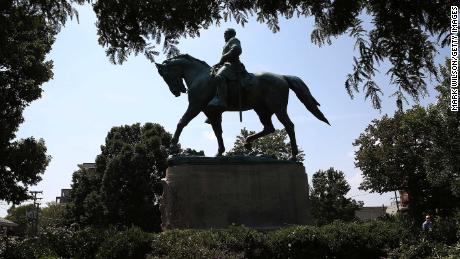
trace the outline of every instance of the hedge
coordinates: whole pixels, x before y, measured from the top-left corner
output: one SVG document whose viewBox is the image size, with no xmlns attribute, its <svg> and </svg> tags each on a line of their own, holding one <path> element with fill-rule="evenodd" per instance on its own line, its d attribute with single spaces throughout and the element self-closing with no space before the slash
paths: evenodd
<svg viewBox="0 0 460 259">
<path fill-rule="evenodd" d="M 262 232 L 242 226 L 234 226 L 224 230 L 174 230 L 161 233 L 147 233 L 138 228 L 134 227 L 121 231 L 112 228 L 103 230 L 88 228 L 77 230 L 69 228 L 57 228 L 43 230 L 37 238 L 18 238 L 12 237 L 0 239 L 0 258 L 138 258 L 323 258 L 421 258 L 439 255 L 448 258 L 457 258 L 460 253 L 460 244 L 456 238 L 449 234 L 443 237 L 435 231 L 429 235 L 420 235 L 399 222 L 384 220 L 376 220 L 367 222 L 344 223 L 339 221 L 319 227 L 311 226 L 294 226 L 272 231 Z M 445 229 L 452 224 L 448 223 Z"/>
</svg>

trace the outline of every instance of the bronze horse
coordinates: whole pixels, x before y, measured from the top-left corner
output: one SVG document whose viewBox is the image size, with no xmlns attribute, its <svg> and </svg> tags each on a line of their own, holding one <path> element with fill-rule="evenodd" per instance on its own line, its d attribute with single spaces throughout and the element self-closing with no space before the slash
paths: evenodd
<svg viewBox="0 0 460 259">
<path fill-rule="evenodd" d="M 250 85 L 242 87 L 240 103 L 241 107 L 234 105 L 224 111 L 253 110 L 257 113 L 264 128 L 262 131 L 247 137 L 245 147 L 250 149 L 252 142 L 259 138 L 275 131 L 271 118 L 274 113 L 279 120 L 283 124 L 289 136 L 292 150 L 291 159 L 296 160 L 298 149 L 294 130 L 294 126 L 287 113 L 289 89 L 293 90 L 297 97 L 316 118 L 328 124 L 329 122 L 318 108 L 319 104 L 311 94 L 308 88 L 302 80 L 296 76 L 280 75 L 270 73 L 250 74 L 252 78 Z M 162 64 L 155 63 L 158 71 L 168 85 L 171 92 L 177 97 L 182 93 L 188 93 L 189 106 L 178 123 L 172 141 L 173 146 L 177 144 L 181 133 L 184 127 L 202 111 L 207 117 L 207 121 L 211 124 L 218 141 L 218 155 L 222 155 L 225 149 L 222 137 L 222 130 L 221 123 L 223 110 L 217 110 L 207 105 L 216 94 L 216 86 L 210 73 L 212 68 L 205 62 L 197 59 L 187 54 L 182 54 L 164 61 Z M 187 88 L 183 85 L 185 80 Z"/>
</svg>

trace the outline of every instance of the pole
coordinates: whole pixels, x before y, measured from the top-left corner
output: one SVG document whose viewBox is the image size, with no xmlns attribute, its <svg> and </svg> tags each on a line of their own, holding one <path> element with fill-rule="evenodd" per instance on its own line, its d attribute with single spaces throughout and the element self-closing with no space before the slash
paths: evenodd
<svg viewBox="0 0 460 259">
<path fill-rule="evenodd" d="M 32 230 L 33 236 L 36 236 L 38 232 L 38 219 L 39 209 L 40 203 L 37 202 L 37 200 L 43 199 L 37 197 L 37 194 L 41 194 L 44 192 L 42 191 L 30 191 L 30 193 L 34 196 L 32 197 L 33 201 L 33 205 L 32 224 Z"/>
<path fill-rule="evenodd" d="M 400 208 L 399 210 L 398 198 L 397 200 L 397 194 L 396 189 L 394 192 L 395 196 L 395 200 L 397 208 L 397 212 L 399 212 Z"/>
<path fill-rule="evenodd" d="M 238 91 L 238 99 L 239 111 L 239 115 L 240 123 L 242 123 L 242 92 L 241 79 L 237 82 L 239 82 Z"/>
</svg>

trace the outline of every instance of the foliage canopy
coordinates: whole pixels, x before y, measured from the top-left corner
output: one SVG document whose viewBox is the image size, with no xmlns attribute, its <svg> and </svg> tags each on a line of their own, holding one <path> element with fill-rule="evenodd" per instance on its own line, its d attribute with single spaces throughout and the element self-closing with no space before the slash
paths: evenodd
<svg viewBox="0 0 460 259">
<path fill-rule="evenodd" d="M 401 106 L 406 94 L 416 99 L 426 93 L 426 79 L 428 75 L 437 75 L 434 60 L 436 53 L 436 45 L 447 46 L 450 41 L 450 6 L 456 4 L 454 0 L 442 1 L 415 1 L 407 0 L 371 1 L 367 0 L 351 1 L 323 0 L 319 1 L 299 0 L 290 1 L 242 0 L 238 1 L 224 0 L 195 0 L 181 1 L 159 0 L 155 1 L 109 0 L 97 0 L 93 6 L 98 18 L 97 26 L 100 44 L 107 47 L 107 54 L 113 63 L 122 63 L 132 53 L 136 54 L 143 53 L 152 61 L 159 52 L 155 47 L 163 42 L 163 51 L 169 56 L 176 55 L 179 51 L 176 45 L 181 37 L 196 37 L 200 35 L 200 30 L 205 29 L 212 25 L 218 25 L 223 21 L 233 19 L 243 27 L 253 15 L 259 23 L 265 23 L 274 32 L 280 31 L 279 18 L 292 18 L 293 16 L 314 17 L 315 26 L 311 34 L 311 41 L 319 46 L 332 43 L 332 39 L 344 35 L 348 35 L 356 40 L 355 47 L 358 51 L 357 55 L 353 60 L 353 69 L 345 81 L 346 90 L 352 96 L 361 86 L 366 98 L 370 98 L 375 109 L 381 107 L 381 88 L 373 79 L 381 61 L 390 61 L 391 67 L 387 72 L 391 77 L 391 83 L 397 86 L 393 93 Z M 370 18 L 370 26 L 364 25 L 365 16 Z"/>
<path fill-rule="evenodd" d="M 19 225 L 15 228 L 15 232 L 19 235 L 24 235 L 32 233 L 31 223 L 31 219 L 28 215 L 29 213 L 29 216 L 35 211 L 36 211 L 33 204 L 26 204 L 28 205 L 11 206 L 7 211 L 8 215 L 7 213 L 6 219 L 7 219 Z"/>
<path fill-rule="evenodd" d="M 146 123 L 145 125 L 135 124 L 129 126 L 113 127 L 107 135 L 105 145 L 101 147 L 101 153 L 96 160 L 96 169 L 87 170 L 83 169 L 74 173 L 71 195 L 72 202 L 71 207 L 76 222 L 86 225 L 103 226 L 109 225 L 138 226 L 145 230 L 159 230 L 160 220 L 158 202 L 162 189 L 160 180 L 164 175 L 167 165 L 168 152 L 166 148 L 170 146 L 171 136 L 160 124 Z"/>
<path fill-rule="evenodd" d="M 314 173 L 312 179 L 312 189 L 310 197 L 312 214 L 315 219 L 316 224 L 321 225 L 327 224 L 332 222 L 335 220 L 339 220 L 350 221 L 355 219 L 355 211 L 359 209 L 363 206 L 363 202 L 358 202 L 353 199 L 344 197 L 349 192 L 351 188 L 347 181 L 346 181 L 344 173 L 331 167 L 327 171 L 320 170 Z"/>
<path fill-rule="evenodd" d="M 252 150 L 247 150 L 244 146 L 246 138 L 250 135 L 255 134 L 255 131 L 249 131 L 244 127 L 236 138 L 234 146 L 226 155 L 263 155 L 273 157 L 277 159 L 284 160 L 289 160 L 291 156 L 291 147 L 290 142 L 287 141 L 288 137 L 287 133 L 283 128 L 282 130 L 276 129 L 274 133 L 260 138 L 255 141 L 252 146 Z M 299 150 L 299 154 L 297 156 L 297 160 L 301 162 L 304 160 L 304 154 L 303 150 Z"/>
<path fill-rule="evenodd" d="M 46 56 L 50 51 L 56 35 L 69 17 L 73 17 L 76 13 L 69 1 L 31 1 L 7 0 L 0 2 L 0 126 L 0 200 L 4 200 L 18 204 L 29 197 L 27 193 L 28 186 L 36 184 L 41 180 L 41 176 L 49 162 L 50 157 L 46 155 L 46 148 L 43 140 L 37 140 L 32 137 L 15 141 L 17 128 L 24 121 L 22 114 L 25 108 L 33 101 L 41 97 L 42 90 L 41 85 L 50 80 L 53 76 L 52 70 L 53 66 L 52 61 L 46 60 Z"/>
<path fill-rule="evenodd" d="M 450 101 L 449 95 L 450 75 L 447 61 L 445 66 L 441 67 L 442 80 L 437 89 L 439 94 L 437 103 L 426 107 L 416 106 L 404 112 L 398 112 L 391 116 L 386 115 L 379 119 L 373 121 L 354 143 L 358 148 L 356 155 L 356 165 L 363 172 L 364 180 L 360 188 L 380 193 L 398 190 L 407 191 L 409 196 L 409 212 L 416 218 L 421 218 L 422 213 L 431 213 L 450 214 L 459 207 L 460 187 L 460 116 L 458 112 L 451 112 L 449 107 Z"/>
</svg>

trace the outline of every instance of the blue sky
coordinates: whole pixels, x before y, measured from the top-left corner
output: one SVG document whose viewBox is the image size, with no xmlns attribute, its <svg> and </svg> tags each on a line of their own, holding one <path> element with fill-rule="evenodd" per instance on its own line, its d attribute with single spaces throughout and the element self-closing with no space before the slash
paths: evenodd
<svg viewBox="0 0 460 259">
<path fill-rule="evenodd" d="M 43 190 L 43 203 L 56 200 L 61 188 L 70 188 L 72 173 L 78 169 L 77 164 L 94 161 L 104 143 L 107 132 L 114 126 L 137 123 L 156 122 L 164 126 L 167 131 L 173 133 L 176 125 L 187 107 L 187 96 L 174 97 L 152 64 L 143 56 L 132 56 L 122 65 L 112 65 L 105 55 L 105 49 L 98 44 L 95 24 L 96 18 L 90 6 L 79 7 L 80 22 L 72 21 L 60 32 L 49 56 L 54 62 L 54 79 L 45 84 L 42 98 L 32 103 L 24 112 L 25 120 L 17 134 L 18 138 L 33 136 L 44 139 L 52 159 L 40 183 L 30 190 Z M 333 126 L 328 126 L 312 116 L 293 93 L 290 94 L 288 112 L 295 126 L 299 146 L 306 154 L 304 165 L 310 179 L 315 171 L 332 167 L 343 171 L 352 188 L 349 195 L 371 207 L 390 203 L 391 194 L 370 194 L 357 190 L 362 178 L 359 170 L 354 167 L 354 149 L 352 143 L 372 120 L 386 114 L 394 114 L 395 100 L 389 97 L 393 91 L 385 74 L 389 65 L 384 63 L 375 79 L 384 90 L 382 111 L 374 110 L 361 93 L 352 101 L 344 89 L 344 83 L 347 73 L 351 73 L 354 41 L 346 35 L 334 40 L 332 45 L 319 47 L 310 42 L 310 34 L 313 29 L 313 19 L 293 18 L 289 20 L 280 19 L 281 32 L 273 34 L 265 24 L 258 24 L 253 18 L 244 28 L 231 22 L 202 31 L 200 37 L 182 39 L 179 46 L 182 53 L 187 53 L 212 65 L 219 61 L 224 42 L 223 33 L 227 27 L 234 27 L 243 47 L 242 61 L 250 72 L 270 71 L 275 73 L 296 75 L 303 79 L 316 99 L 321 103 L 321 109 Z M 217 152 L 217 144 L 209 124 L 204 124 L 205 116 L 200 114 L 183 131 L 180 141 L 182 146 L 204 151 L 209 157 Z M 223 117 L 224 140 L 228 151 L 232 147 L 236 136 L 243 127 L 258 131 L 263 127 L 253 111 L 243 113 L 243 123 L 239 122 L 238 113 L 225 113 Z M 429 86 L 432 95 L 420 101 L 424 106 L 435 99 L 432 89 L 436 82 Z M 437 59 L 442 62 L 449 53 L 447 49 L 441 49 Z M 0 216 L 6 215 L 7 204 L 0 201 Z M 282 128 L 281 124 L 273 117 L 275 128 Z M 166 57 L 158 56 L 157 62 L 163 61 Z"/>
</svg>

